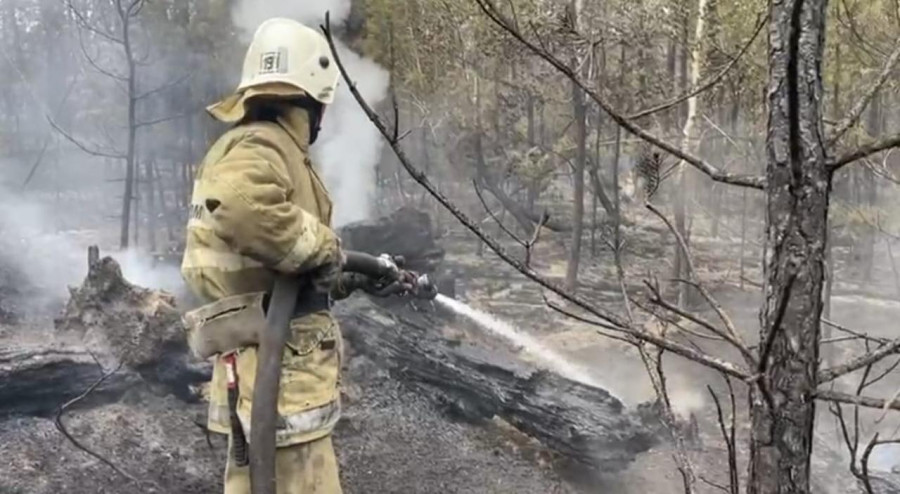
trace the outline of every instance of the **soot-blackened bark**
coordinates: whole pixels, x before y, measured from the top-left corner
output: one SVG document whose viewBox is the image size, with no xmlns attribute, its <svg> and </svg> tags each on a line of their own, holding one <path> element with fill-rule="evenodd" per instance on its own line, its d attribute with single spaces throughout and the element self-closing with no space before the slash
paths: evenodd
<svg viewBox="0 0 900 494">
<path fill-rule="evenodd" d="M 766 298 L 761 314 L 760 366 L 763 373 L 759 388 L 751 397 L 752 432 L 749 493 L 810 493 L 810 467 L 815 409 L 813 394 L 815 390 L 824 274 L 827 215 L 830 180 L 826 167 L 821 114 L 822 92 L 821 61 L 824 45 L 826 0 L 785 0 L 771 2 L 770 46 L 769 115 L 767 142 L 767 254 L 765 262 Z"/>
<path fill-rule="evenodd" d="M 452 417 L 477 424 L 499 417 L 560 455 L 565 465 L 580 471 L 596 470 L 608 472 L 623 470 L 641 453 L 653 447 L 662 437 L 658 412 L 645 403 L 639 410 L 630 409 L 604 389 L 569 380 L 552 372 L 538 369 L 502 348 L 485 346 L 462 339 L 445 338 L 441 331 L 452 319 L 452 315 L 423 308 L 414 310 L 405 304 L 390 301 L 375 303 L 360 297 L 343 302 L 337 309 L 342 329 L 352 355 L 363 355 L 387 370 L 399 381 L 411 386 L 433 401 Z"/>
</svg>

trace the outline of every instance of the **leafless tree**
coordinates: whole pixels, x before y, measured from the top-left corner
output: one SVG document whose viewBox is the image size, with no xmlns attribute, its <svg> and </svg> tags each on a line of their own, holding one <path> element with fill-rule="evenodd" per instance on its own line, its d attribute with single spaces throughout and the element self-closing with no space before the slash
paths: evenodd
<svg viewBox="0 0 900 494">
<path fill-rule="evenodd" d="M 125 164 L 124 192 L 122 198 L 120 232 L 120 247 L 124 249 L 129 246 L 131 228 L 132 206 L 136 195 L 139 170 L 137 150 L 139 130 L 186 116 L 182 113 L 145 120 L 140 119 L 139 104 L 175 87 L 185 82 L 189 74 L 148 90 L 142 90 L 140 68 L 150 55 L 150 50 L 139 42 L 139 20 L 147 0 L 113 0 L 99 3 L 91 2 L 81 5 L 76 4 L 74 0 L 65 0 L 68 9 L 77 24 L 82 55 L 91 68 L 124 90 L 127 102 L 125 120 L 126 133 L 124 145 L 114 143 L 106 146 L 93 144 L 75 136 L 51 120 L 51 125 L 65 138 L 83 151 L 91 155 L 123 160 Z M 108 49 L 122 58 L 121 67 L 108 67 L 99 54 Z"/>
</svg>

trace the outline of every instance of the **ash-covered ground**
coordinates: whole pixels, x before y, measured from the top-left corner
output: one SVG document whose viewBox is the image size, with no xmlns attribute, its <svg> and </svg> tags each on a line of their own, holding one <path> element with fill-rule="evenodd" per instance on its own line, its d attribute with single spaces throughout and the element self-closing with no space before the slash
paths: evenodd
<svg viewBox="0 0 900 494">
<path fill-rule="evenodd" d="M 340 458 L 344 491 L 350 493 L 574 493 L 545 460 L 547 455 L 541 448 L 500 424 L 472 425 L 450 419 L 437 405 L 392 377 L 364 357 L 352 357 L 346 369 L 345 415 L 337 430 L 335 442 Z M 0 453 L 6 460 L 0 470 L 0 493 L 55 494 L 62 491 L 75 494 L 147 492 L 168 493 L 219 493 L 226 445 L 223 437 L 204 433 L 205 404 L 189 404 L 147 386 L 136 386 L 115 403 L 96 406 L 89 401 L 62 415 L 62 424 L 77 441 L 111 461 L 133 481 L 75 447 L 55 426 L 53 417 L 10 417 L 0 421 Z M 5 333 L 4 339 L 14 337 L 14 331 Z"/>
<path fill-rule="evenodd" d="M 345 414 L 335 435 L 346 493 L 555 493 L 606 492 L 628 494 L 684 492 L 671 445 L 663 443 L 643 453 L 624 471 L 586 477 L 570 475 L 548 450 L 501 421 L 474 424 L 457 419 L 453 413 L 365 357 L 355 354 L 351 345 L 346 369 Z M 0 493 L 126 493 L 135 492 L 220 493 L 225 449 L 224 438 L 204 433 L 205 404 L 187 403 L 156 387 L 137 384 L 112 404 L 80 403 L 62 417 L 62 422 L 76 440 L 115 464 L 125 476 L 80 450 L 57 430 L 53 415 L 0 418 Z M 588 369 L 596 379 L 631 407 L 652 398 L 652 390 L 635 352 L 627 346 L 599 337 L 592 328 L 565 318 L 545 307 L 540 291 L 488 254 L 477 256 L 473 239 L 453 232 L 440 241 L 448 249 L 447 265 L 457 278 L 457 297 L 515 324 L 570 360 Z M 711 385 L 720 397 L 728 396 L 720 376 L 673 356 L 665 362 L 674 403 L 679 414 L 695 416 L 699 436 L 690 453 L 699 475 L 697 493 L 718 492 L 727 480 L 726 450 L 719 431 L 716 412 L 705 386 Z M 694 244 L 702 278 L 707 281 L 750 341 L 756 332 L 759 295 L 752 283 L 741 287 L 734 267 L 734 241 L 694 236 Z M 19 285 L 14 275 L 1 272 L 0 306 L 9 312 L 0 322 L 0 348 L 57 341 L 62 347 L 68 343 L 53 331 L 52 317 L 58 314 L 59 304 L 31 304 L 32 288 Z M 891 337 L 900 309 L 889 278 L 866 286 L 843 283 L 836 286 L 832 318 L 876 335 Z M 820 409 L 813 465 L 816 491 L 823 494 L 863 492 L 848 470 L 849 459 L 833 417 L 823 405 Z M 628 237 L 635 239 L 626 261 L 633 272 L 665 272 L 666 246 L 652 240 L 661 232 L 642 226 L 632 226 Z M 606 251 L 583 264 L 581 293 L 614 308 L 621 301 Z M 566 255 L 560 243 L 548 240 L 535 251 L 536 269 L 558 278 Z M 891 433 L 898 426 L 895 416 L 863 410 L 862 442 L 876 432 Z M 743 477 L 748 429 L 744 389 L 736 385 L 740 471 Z M 886 447 L 873 455 L 873 467 L 880 477 L 892 479 L 890 471 L 900 460 L 897 450 Z M 440 328 L 452 338 L 478 339 L 484 337 L 470 326 Z M 893 373 L 871 392 L 889 396 L 895 393 L 900 381 Z M 759 280 L 758 263 L 748 263 L 746 277 Z M 836 346 L 844 358 L 860 350 L 851 346 Z M 857 375 L 838 382 L 838 389 L 851 389 Z M 900 492 L 889 486 L 879 492 Z M 628 286 L 639 285 L 639 275 Z"/>
</svg>

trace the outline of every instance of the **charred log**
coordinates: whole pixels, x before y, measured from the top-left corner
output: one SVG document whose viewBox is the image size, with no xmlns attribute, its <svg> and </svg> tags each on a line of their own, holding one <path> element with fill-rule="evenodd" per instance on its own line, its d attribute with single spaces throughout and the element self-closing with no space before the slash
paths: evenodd
<svg viewBox="0 0 900 494">
<path fill-rule="evenodd" d="M 414 387 L 432 399 L 453 417 L 477 423 L 499 417 L 567 459 L 569 464 L 578 467 L 609 471 L 623 469 L 640 453 L 650 448 L 657 440 L 657 430 L 644 424 L 638 416 L 605 390 L 569 380 L 553 373 L 541 370 L 522 362 L 506 349 L 481 346 L 442 337 L 441 330 L 452 318 L 439 312 L 392 306 L 388 310 L 364 299 L 354 299 L 339 309 L 342 327 L 351 349 L 388 369 L 395 378 Z"/>
<path fill-rule="evenodd" d="M 0 351 L 0 414 L 19 414 L 42 415 L 52 413 L 60 404 L 84 391 L 104 373 L 116 368 L 121 369 L 90 395 L 91 399 L 85 405 L 110 403 L 117 400 L 122 393 L 134 385 L 143 383 L 186 400 L 195 400 L 192 386 L 207 381 L 210 375 L 208 364 L 194 362 L 188 354 L 179 315 L 171 295 L 135 286 L 123 278 L 119 265 L 111 257 L 101 259 L 93 247 L 88 255 L 89 271 L 82 286 L 70 289 L 71 297 L 62 313 L 55 321 L 57 341 L 42 347 L 13 347 Z"/>
<path fill-rule="evenodd" d="M 0 351 L 0 415 L 15 414 L 44 416 L 52 414 L 62 403 L 78 395 L 94 382 L 102 375 L 102 371 L 88 351 L 50 348 L 7 348 Z M 93 393 L 85 406 L 107 403 L 116 401 L 126 389 L 137 381 L 136 375 L 127 373 L 118 373 L 107 380 Z"/>
<path fill-rule="evenodd" d="M 504 347 L 484 341 L 472 342 L 443 336 L 443 330 L 461 327 L 465 322 L 455 320 L 452 314 L 392 299 L 373 301 L 360 296 L 337 305 L 338 316 L 349 347 L 389 371 L 396 379 L 417 389 L 455 418 L 478 423 L 499 417 L 578 466 L 614 470 L 623 468 L 639 453 L 650 448 L 660 436 L 659 423 L 649 423 L 605 390 L 569 380 L 525 363 Z M 346 247 L 372 253 L 389 252 L 403 254 L 412 268 L 430 272 L 442 270 L 443 251 L 438 247 L 427 215 L 413 210 L 402 210 L 392 215 L 373 222 L 347 226 L 341 233 Z M 452 280 L 444 278 L 443 285 L 452 286 Z"/>
</svg>

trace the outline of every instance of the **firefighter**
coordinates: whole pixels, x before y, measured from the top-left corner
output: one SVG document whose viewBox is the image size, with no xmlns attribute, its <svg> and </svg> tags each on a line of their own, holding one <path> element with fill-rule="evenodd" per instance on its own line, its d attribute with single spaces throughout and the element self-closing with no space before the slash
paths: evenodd
<svg viewBox="0 0 900 494">
<path fill-rule="evenodd" d="M 282 375 L 278 406 L 276 469 L 278 494 L 341 493 L 331 433 L 340 415 L 339 391 L 342 344 L 339 328 L 330 311 L 331 302 L 327 292 L 339 276 L 342 257 L 339 240 L 331 228 L 332 201 L 309 156 L 309 146 L 316 141 L 325 110 L 333 100 L 340 74 L 326 41 L 317 31 L 291 20 L 278 18 L 265 21 L 257 30 L 245 57 L 241 83 L 233 94 L 207 109 L 216 120 L 234 125 L 212 145 L 197 171 L 190 209 L 182 274 L 194 293 L 208 304 L 184 316 L 189 340 L 198 356 L 216 359 L 210 389 L 209 430 L 229 435 L 229 455 L 224 482 L 226 494 L 250 493 L 250 481 L 244 439 L 249 431 L 259 332 L 265 330 L 265 309 L 276 272 L 294 274 L 320 289 L 303 291 L 296 314 L 308 314 L 293 319 L 282 362 Z M 202 349 L 218 348 L 213 356 Z M 234 348 L 221 353 L 222 346 Z"/>
</svg>

